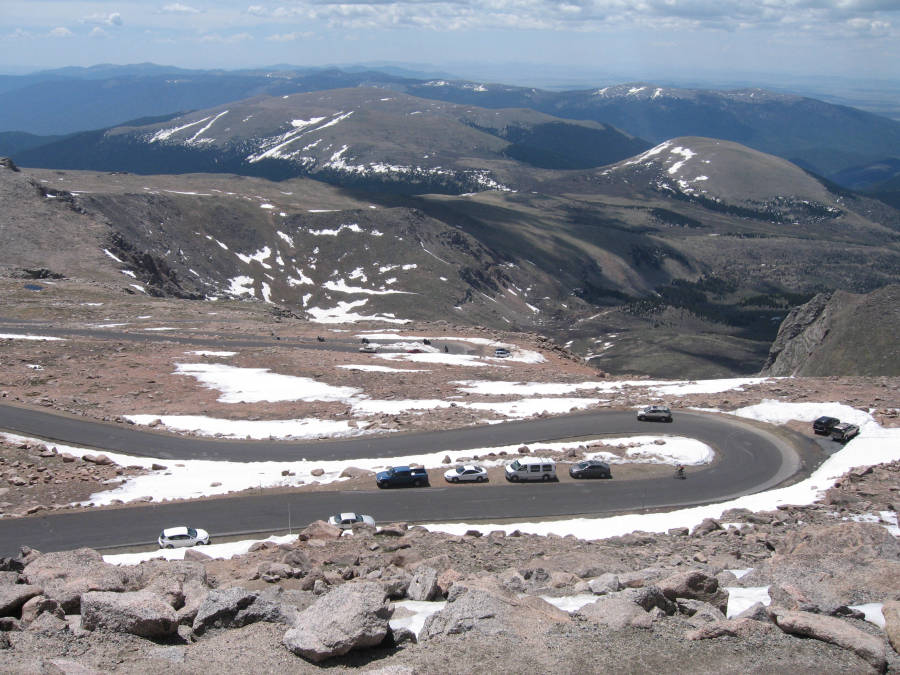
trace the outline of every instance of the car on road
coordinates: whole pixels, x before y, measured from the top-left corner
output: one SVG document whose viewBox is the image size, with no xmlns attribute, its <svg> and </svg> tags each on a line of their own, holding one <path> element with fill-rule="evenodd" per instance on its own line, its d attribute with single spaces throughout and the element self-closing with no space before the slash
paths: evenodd
<svg viewBox="0 0 900 675">
<path fill-rule="evenodd" d="M 813 430 L 815 434 L 822 435 L 831 435 L 832 430 L 836 425 L 840 424 L 840 420 L 837 418 L 829 416 L 822 416 L 813 421 Z"/>
<path fill-rule="evenodd" d="M 429 480 L 427 472 L 424 468 L 412 468 L 408 466 L 397 466 L 376 474 L 376 483 L 379 488 L 402 487 L 421 487 L 429 485 Z"/>
<path fill-rule="evenodd" d="M 366 353 L 377 353 L 377 346 L 370 344 L 365 344 L 359 348 L 359 352 Z"/>
<path fill-rule="evenodd" d="M 183 547 L 189 547 L 197 545 L 207 545 L 211 542 L 209 534 L 206 530 L 184 526 L 178 526 L 165 529 L 161 532 L 158 538 L 159 547 L 169 549 Z"/>
<path fill-rule="evenodd" d="M 444 473 L 444 477 L 447 482 L 455 483 L 464 482 L 484 482 L 488 480 L 488 474 L 484 467 L 476 465 L 463 465 L 449 470 Z"/>
<path fill-rule="evenodd" d="M 342 529 L 349 529 L 358 524 L 363 524 L 375 526 L 375 521 L 371 516 L 352 512 L 343 512 L 329 517 L 327 522 Z"/>
<path fill-rule="evenodd" d="M 599 460 L 585 460 L 571 465 L 569 469 L 569 474 L 572 478 L 581 479 L 597 478 L 608 479 L 612 478 L 610 467 L 607 463 Z"/>
<path fill-rule="evenodd" d="M 673 418 L 671 410 L 667 406 L 661 405 L 651 405 L 640 409 L 637 413 L 637 420 L 642 421 L 655 421 L 672 422 Z"/>
<path fill-rule="evenodd" d="M 848 423 L 839 423 L 832 428 L 830 433 L 832 440 L 844 443 L 848 442 L 859 434 L 860 430 L 858 426 Z"/>
<path fill-rule="evenodd" d="M 495 358 L 508 358 L 511 354 L 509 350 L 505 348 L 496 348 L 494 354 Z"/>
</svg>

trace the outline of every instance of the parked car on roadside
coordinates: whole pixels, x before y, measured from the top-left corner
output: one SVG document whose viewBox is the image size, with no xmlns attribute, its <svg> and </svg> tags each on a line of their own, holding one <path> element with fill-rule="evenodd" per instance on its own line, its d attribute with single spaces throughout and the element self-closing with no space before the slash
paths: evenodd
<svg viewBox="0 0 900 675">
<path fill-rule="evenodd" d="M 548 481 L 557 479 L 555 461 L 552 459 L 548 459 L 533 457 L 522 457 L 506 465 L 505 470 L 505 476 L 507 480 L 511 482 L 528 481 Z"/>
<path fill-rule="evenodd" d="M 376 353 L 378 348 L 374 345 L 367 343 L 359 348 L 359 352 L 366 353 Z"/>
<path fill-rule="evenodd" d="M 165 529 L 161 532 L 158 538 L 159 547 L 169 549 L 183 547 L 189 547 L 197 545 L 207 545 L 211 542 L 209 534 L 206 530 L 184 526 L 178 526 Z"/>
<path fill-rule="evenodd" d="M 572 478 L 581 479 L 597 478 L 606 479 L 612 478 L 610 467 L 607 463 L 599 460 L 585 460 L 571 465 L 569 469 L 569 474 Z"/>
<path fill-rule="evenodd" d="M 840 423 L 840 419 L 829 416 L 822 416 L 813 421 L 813 430 L 815 434 L 822 435 L 830 435 L 833 428 Z"/>
<path fill-rule="evenodd" d="M 412 468 L 408 466 L 397 466 L 376 474 L 376 483 L 379 488 L 402 487 L 420 487 L 429 485 L 429 478 L 425 468 Z"/>
<path fill-rule="evenodd" d="M 844 443 L 848 442 L 859 434 L 860 430 L 858 426 L 848 423 L 838 423 L 831 430 L 831 436 L 832 440 Z"/>
<path fill-rule="evenodd" d="M 494 354 L 495 358 L 508 358 L 511 354 L 509 350 L 504 348 L 496 348 Z"/>
<path fill-rule="evenodd" d="M 444 473 L 445 480 L 452 483 L 467 482 L 484 482 L 488 480 L 488 475 L 485 468 L 477 465 L 463 465 L 449 470 Z"/>
<path fill-rule="evenodd" d="M 671 411 L 667 406 L 659 405 L 651 405 L 640 409 L 637 413 L 637 419 L 640 421 L 654 421 L 673 422 L 673 417 Z"/>
<path fill-rule="evenodd" d="M 329 517 L 327 522 L 342 529 L 349 529 L 358 524 L 365 524 L 375 526 L 375 521 L 370 515 L 358 514 L 354 512 L 343 512 Z"/>
</svg>

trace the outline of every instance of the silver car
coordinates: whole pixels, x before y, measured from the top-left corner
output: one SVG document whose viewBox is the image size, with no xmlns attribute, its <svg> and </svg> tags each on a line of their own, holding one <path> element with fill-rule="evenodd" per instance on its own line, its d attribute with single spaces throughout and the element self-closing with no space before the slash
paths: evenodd
<svg viewBox="0 0 900 675">
<path fill-rule="evenodd" d="M 671 411 L 667 406 L 659 405 L 651 405 L 641 409 L 637 413 L 637 419 L 640 421 L 657 421 L 672 422 L 673 419 Z"/>
<path fill-rule="evenodd" d="M 164 529 L 158 538 L 158 543 L 161 548 L 166 548 L 170 549 L 180 547 L 189 547 L 197 545 L 207 545 L 211 542 L 209 534 L 206 530 L 184 526 L 179 526 L 170 528 Z"/>
<path fill-rule="evenodd" d="M 354 512 L 343 512 L 329 517 L 328 523 L 336 526 L 342 529 L 350 529 L 357 524 L 363 524 L 375 526 L 375 521 L 370 515 L 358 514 Z"/>
</svg>

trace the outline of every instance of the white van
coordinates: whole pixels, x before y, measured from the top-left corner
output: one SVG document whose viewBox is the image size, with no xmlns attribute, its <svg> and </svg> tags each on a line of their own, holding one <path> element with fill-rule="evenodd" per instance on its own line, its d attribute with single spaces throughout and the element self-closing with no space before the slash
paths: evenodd
<svg viewBox="0 0 900 675">
<path fill-rule="evenodd" d="M 555 460 L 532 457 L 523 457 L 515 460 L 505 466 L 505 476 L 507 480 L 512 482 L 525 481 L 535 481 L 539 480 L 544 481 L 557 480 Z"/>
</svg>

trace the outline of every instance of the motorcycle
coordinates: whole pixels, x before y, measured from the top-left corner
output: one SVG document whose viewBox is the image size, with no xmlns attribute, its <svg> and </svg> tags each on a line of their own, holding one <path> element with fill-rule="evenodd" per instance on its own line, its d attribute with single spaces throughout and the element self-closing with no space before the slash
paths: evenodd
<svg viewBox="0 0 900 675">
<path fill-rule="evenodd" d="M 685 471 L 683 466 L 678 466 L 675 470 L 674 479 L 680 479 L 684 480 L 686 477 Z"/>
</svg>

